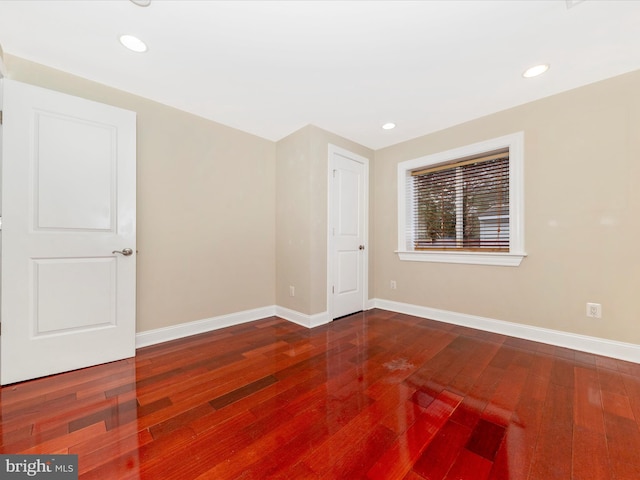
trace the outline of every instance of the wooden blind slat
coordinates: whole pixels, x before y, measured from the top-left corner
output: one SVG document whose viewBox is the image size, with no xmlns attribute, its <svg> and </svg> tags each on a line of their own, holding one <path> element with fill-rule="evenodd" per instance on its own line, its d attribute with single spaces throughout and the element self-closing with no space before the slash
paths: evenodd
<svg viewBox="0 0 640 480">
<path fill-rule="evenodd" d="M 485 162 L 492 160 L 495 160 L 508 158 L 509 154 L 507 150 L 502 152 L 461 161 L 455 161 L 451 163 L 428 168 L 415 171 L 411 172 L 411 176 L 417 176 L 435 172 L 447 170 L 462 166 Z"/>
</svg>

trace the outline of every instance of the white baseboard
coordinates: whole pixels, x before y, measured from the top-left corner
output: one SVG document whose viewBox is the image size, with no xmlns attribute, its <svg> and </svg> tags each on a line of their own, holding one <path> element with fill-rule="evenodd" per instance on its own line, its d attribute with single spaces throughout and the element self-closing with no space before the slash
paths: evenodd
<svg viewBox="0 0 640 480">
<path fill-rule="evenodd" d="M 268 306 L 260 308 L 224 315 L 157 329 L 141 332 L 136 334 L 136 348 L 139 348 L 165 342 L 236 325 L 270 317 L 276 314 L 276 306 Z"/>
<path fill-rule="evenodd" d="M 299 312 L 285 308 L 286 307 L 275 306 L 275 315 L 282 318 L 302 326 L 309 328 L 320 326 L 330 322 L 327 311 L 317 314 L 311 315 L 303 314 Z"/>
<path fill-rule="evenodd" d="M 136 348 L 140 348 L 186 337 L 236 325 L 266 318 L 275 315 L 296 324 L 310 328 L 329 323 L 328 312 L 311 315 L 305 314 L 279 306 L 269 306 L 261 308 L 234 313 L 152 330 L 136 333 Z"/>
<path fill-rule="evenodd" d="M 403 303 L 380 299 L 373 299 L 370 303 L 373 307 L 396 312 L 491 332 L 558 346 L 628 361 L 640 364 L 640 345 L 621 342 L 555 330 L 460 313 Z"/>
<path fill-rule="evenodd" d="M 377 308 L 491 332 L 615 358 L 640 364 L 640 345 L 621 342 L 499 320 L 472 315 L 380 299 L 370 299 L 367 305 L 368 309 Z M 142 332 L 136 334 L 136 348 L 139 348 L 266 318 L 274 315 L 307 328 L 311 328 L 330 323 L 328 312 L 311 315 L 305 314 L 279 306 L 269 306 Z"/>
</svg>

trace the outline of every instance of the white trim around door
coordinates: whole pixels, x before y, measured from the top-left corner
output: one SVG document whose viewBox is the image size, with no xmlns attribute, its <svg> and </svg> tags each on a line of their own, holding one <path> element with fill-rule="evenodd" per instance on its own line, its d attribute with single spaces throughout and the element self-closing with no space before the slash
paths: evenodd
<svg viewBox="0 0 640 480">
<path fill-rule="evenodd" d="M 351 252 L 351 256 L 358 259 L 358 267 L 357 280 L 353 277 L 353 284 L 357 291 L 354 304 L 358 307 L 353 311 L 366 310 L 368 306 L 368 270 L 369 244 L 368 240 L 369 190 L 369 159 L 331 144 L 328 146 L 327 197 L 328 208 L 327 227 L 327 312 L 329 321 L 344 314 L 336 311 L 335 302 L 337 292 L 336 277 L 338 270 L 336 233 L 338 232 L 339 210 L 335 193 L 334 184 L 340 172 L 336 172 L 338 164 L 347 160 L 362 166 L 362 181 L 359 185 L 357 195 L 350 200 L 358 203 L 360 208 L 358 216 L 358 232 L 353 234 L 353 240 L 358 242 L 358 253 Z"/>
</svg>

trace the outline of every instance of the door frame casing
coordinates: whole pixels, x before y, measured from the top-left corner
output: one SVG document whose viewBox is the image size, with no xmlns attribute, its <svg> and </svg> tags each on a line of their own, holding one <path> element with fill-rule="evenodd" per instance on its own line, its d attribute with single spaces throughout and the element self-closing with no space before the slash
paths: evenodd
<svg viewBox="0 0 640 480">
<path fill-rule="evenodd" d="M 333 280 L 335 262 L 333 233 L 334 217 L 333 209 L 335 200 L 332 194 L 333 171 L 335 167 L 334 155 L 338 154 L 359 163 L 363 164 L 364 170 L 364 181 L 362 198 L 364 209 L 364 219 L 363 232 L 365 249 L 363 254 L 362 267 L 363 271 L 362 300 L 362 310 L 367 309 L 368 297 L 369 235 L 368 229 L 369 219 L 369 159 L 332 144 L 328 144 L 327 194 L 327 298 L 327 321 L 330 322 L 334 320 L 333 314 L 334 308 Z"/>
</svg>

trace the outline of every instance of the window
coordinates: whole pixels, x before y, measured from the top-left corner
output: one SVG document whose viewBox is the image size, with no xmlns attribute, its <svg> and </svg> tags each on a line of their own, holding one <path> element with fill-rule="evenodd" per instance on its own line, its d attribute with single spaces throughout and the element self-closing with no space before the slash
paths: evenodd
<svg viewBox="0 0 640 480">
<path fill-rule="evenodd" d="M 408 260 L 518 266 L 525 255 L 523 245 L 523 134 L 519 133 L 465 147 L 400 163 L 398 167 L 398 253 L 401 260 Z"/>
<path fill-rule="evenodd" d="M 415 250 L 448 250 L 452 249 L 466 251 L 509 251 L 509 151 L 502 151 L 497 153 L 411 172 L 408 182 L 407 191 L 411 192 L 413 202 L 411 223 L 413 230 L 413 246 Z"/>
</svg>

